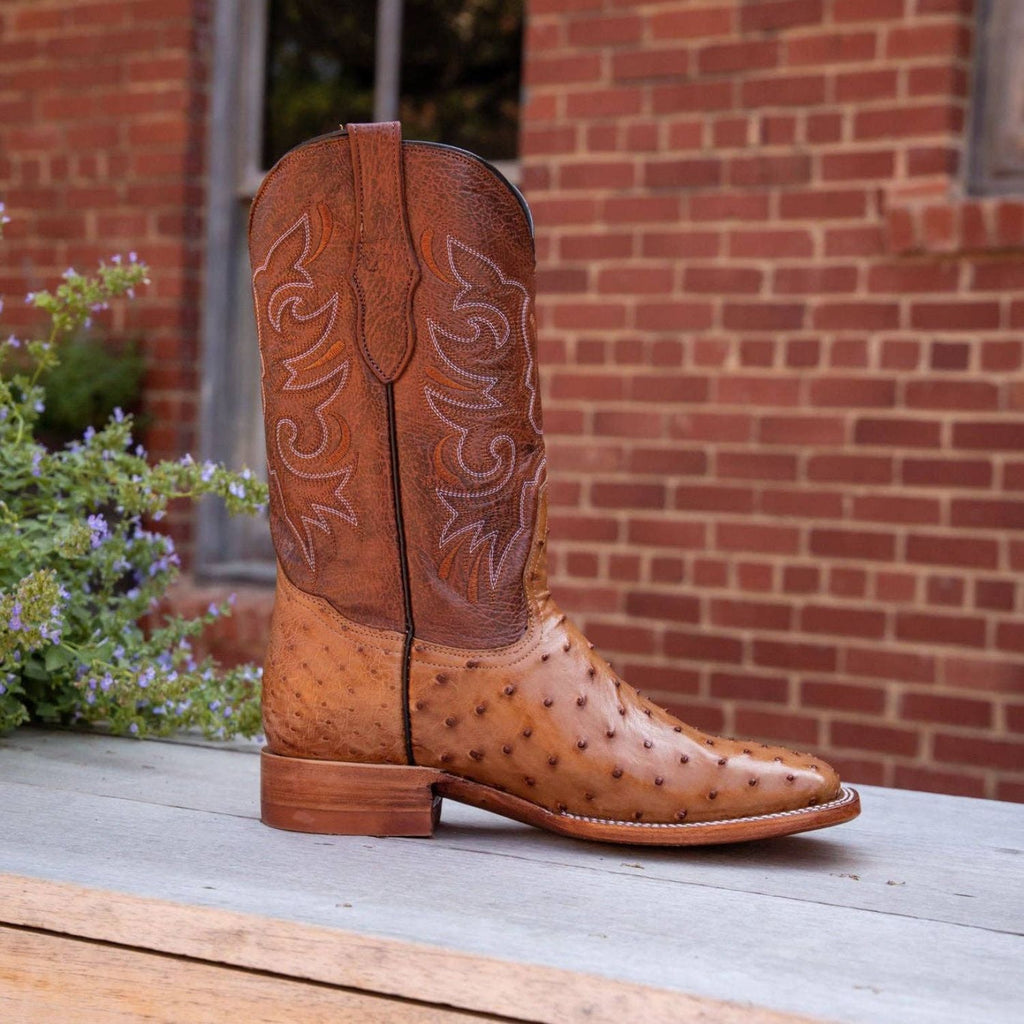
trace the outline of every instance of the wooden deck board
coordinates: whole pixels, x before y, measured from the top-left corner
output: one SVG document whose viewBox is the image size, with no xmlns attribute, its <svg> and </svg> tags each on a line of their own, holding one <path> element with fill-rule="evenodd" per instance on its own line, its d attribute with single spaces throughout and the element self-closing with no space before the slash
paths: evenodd
<svg viewBox="0 0 1024 1024">
<path fill-rule="evenodd" d="M 1024 808 L 1002 803 L 864 788 L 865 813 L 857 821 L 826 832 L 729 848 L 675 851 L 589 845 L 548 835 L 448 801 L 439 833 L 431 840 L 303 836 L 266 829 L 257 820 L 257 759 L 247 752 L 24 731 L 0 743 L 0 922 L 125 942 L 90 930 L 97 914 L 56 927 L 61 902 L 47 908 L 46 886 L 71 885 L 80 905 L 90 902 L 84 890 L 124 894 L 124 900 L 193 907 L 243 920 L 268 919 L 300 945 L 302 931 L 343 945 L 361 941 L 445 954 L 461 974 L 440 972 L 450 985 L 469 973 L 456 1006 L 468 1011 L 507 1014 L 519 1004 L 524 1019 L 606 1019 L 573 1015 L 599 991 L 606 1011 L 619 1001 L 680 999 L 668 1020 L 699 1020 L 707 1001 L 725 1000 L 775 1013 L 846 1022 L 1015 1021 L 1024 1000 Z M 307 975 L 325 983 L 443 1003 L 443 989 L 414 972 L 394 990 L 378 970 L 366 983 L 327 964 Z M 199 936 L 181 950 L 151 934 L 146 947 L 204 957 Z M 559 1003 L 553 990 L 579 974 L 591 989 Z M 513 967 L 519 988 L 502 996 L 496 981 L 473 985 Z"/>
</svg>

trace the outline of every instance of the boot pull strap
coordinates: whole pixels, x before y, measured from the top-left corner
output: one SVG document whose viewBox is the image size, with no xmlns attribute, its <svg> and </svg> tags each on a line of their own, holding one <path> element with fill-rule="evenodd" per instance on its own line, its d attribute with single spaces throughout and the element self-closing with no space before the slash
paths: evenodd
<svg viewBox="0 0 1024 1024">
<path fill-rule="evenodd" d="M 404 189 L 401 132 L 398 121 L 378 124 L 347 124 L 346 129 L 350 142 L 356 202 L 356 236 L 349 278 L 357 300 L 359 342 L 366 360 L 378 379 L 385 384 L 396 380 L 408 362 L 416 339 L 411 299 L 421 276 L 409 232 Z"/>
</svg>

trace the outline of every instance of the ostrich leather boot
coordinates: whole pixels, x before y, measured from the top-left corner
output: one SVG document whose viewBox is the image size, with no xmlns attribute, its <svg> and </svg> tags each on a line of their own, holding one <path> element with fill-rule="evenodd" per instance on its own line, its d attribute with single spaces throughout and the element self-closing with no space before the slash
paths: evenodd
<svg viewBox="0 0 1024 1024">
<path fill-rule="evenodd" d="M 710 736 L 685 724 L 640 695 L 603 660 L 552 599 L 546 581 L 545 465 L 533 314 L 534 254 L 530 214 L 523 198 L 494 168 L 463 150 L 402 140 L 398 124 L 353 125 L 299 146 L 272 169 L 252 206 L 250 246 L 262 365 L 271 529 L 280 568 L 263 683 L 262 815 L 272 826 L 309 832 L 375 835 L 430 835 L 444 796 L 572 837 L 636 844 L 687 845 L 764 838 L 834 825 L 858 814 L 858 798 L 821 759 L 776 747 Z"/>
</svg>

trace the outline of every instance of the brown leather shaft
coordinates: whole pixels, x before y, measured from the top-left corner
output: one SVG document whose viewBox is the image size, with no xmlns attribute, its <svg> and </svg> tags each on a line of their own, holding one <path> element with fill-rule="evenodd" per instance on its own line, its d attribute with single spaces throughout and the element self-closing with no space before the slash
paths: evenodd
<svg viewBox="0 0 1024 1024">
<path fill-rule="evenodd" d="M 406 629 L 389 444 L 398 451 L 412 618 L 419 638 L 483 650 L 518 640 L 527 626 L 527 603 L 522 581 L 545 465 L 539 406 L 532 304 L 534 262 L 531 231 L 521 200 L 486 164 L 461 151 L 423 144 L 398 145 L 396 125 L 353 126 L 344 134 L 307 144 L 289 154 L 271 171 L 252 208 L 250 246 L 262 357 L 272 531 L 282 570 L 298 588 L 326 599 L 345 616 L 376 628 Z M 395 435 L 388 435 L 386 384 L 394 381 Z"/>
<path fill-rule="evenodd" d="M 405 214 L 405 196 L 400 125 L 396 122 L 377 125 L 348 125 L 356 210 L 356 236 L 349 279 L 356 297 L 359 344 L 368 363 L 381 383 L 393 382 L 402 371 L 414 347 L 415 329 L 412 313 L 413 292 L 419 279 L 419 270 L 409 237 Z"/>
</svg>

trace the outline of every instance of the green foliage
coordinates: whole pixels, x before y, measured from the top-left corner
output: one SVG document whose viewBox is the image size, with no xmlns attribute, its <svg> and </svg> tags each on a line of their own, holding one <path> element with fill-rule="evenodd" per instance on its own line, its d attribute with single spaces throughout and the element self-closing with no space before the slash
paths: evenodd
<svg viewBox="0 0 1024 1024">
<path fill-rule="evenodd" d="M 401 51 L 400 115 L 406 138 L 437 141 L 466 148 L 490 159 L 513 159 L 517 151 L 523 11 L 523 0 L 407 0 L 403 5 L 403 35 Z M 307 138 L 337 128 L 339 123 L 373 120 L 376 0 L 356 0 L 342 5 L 329 0 L 271 0 L 269 15 L 266 107 L 264 111 L 264 163 L 269 166 L 288 149 Z"/>
<path fill-rule="evenodd" d="M 0 733 L 27 721 L 102 724 L 117 733 L 158 734 L 198 727 L 208 736 L 253 735 L 260 729 L 259 694 L 260 670 L 250 665 L 221 672 L 210 659 L 197 663 L 191 644 L 207 624 L 229 612 L 229 602 L 193 619 L 158 615 L 161 598 L 180 571 L 172 539 L 148 528 L 145 522 L 162 518 L 170 500 L 218 494 L 231 512 L 257 512 L 266 501 L 266 488 L 246 470 L 238 475 L 212 463 L 198 464 L 190 457 L 149 465 L 145 451 L 132 439 L 133 419 L 116 407 L 98 428 L 88 427 L 81 438 L 51 451 L 36 438 L 48 397 L 44 382 L 51 382 L 69 341 L 96 312 L 147 282 L 147 268 L 132 255 L 127 261 L 114 257 L 89 276 L 69 269 L 56 290 L 28 294 L 26 302 L 47 314 L 50 327 L 42 338 L 0 340 Z M 0 203 L 0 236 L 7 219 Z"/>
<path fill-rule="evenodd" d="M 99 338 L 88 336 L 70 340 L 62 349 L 60 362 L 47 376 L 47 396 L 45 408 L 39 420 L 39 433 L 51 444 L 69 441 L 89 426 L 98 428 L 109 419 L 115 408 L 130 410 L 138 404 L 144 365 L 143 357 L 136 342 L 128 343 L 113 350 Z"/>
</svg>

